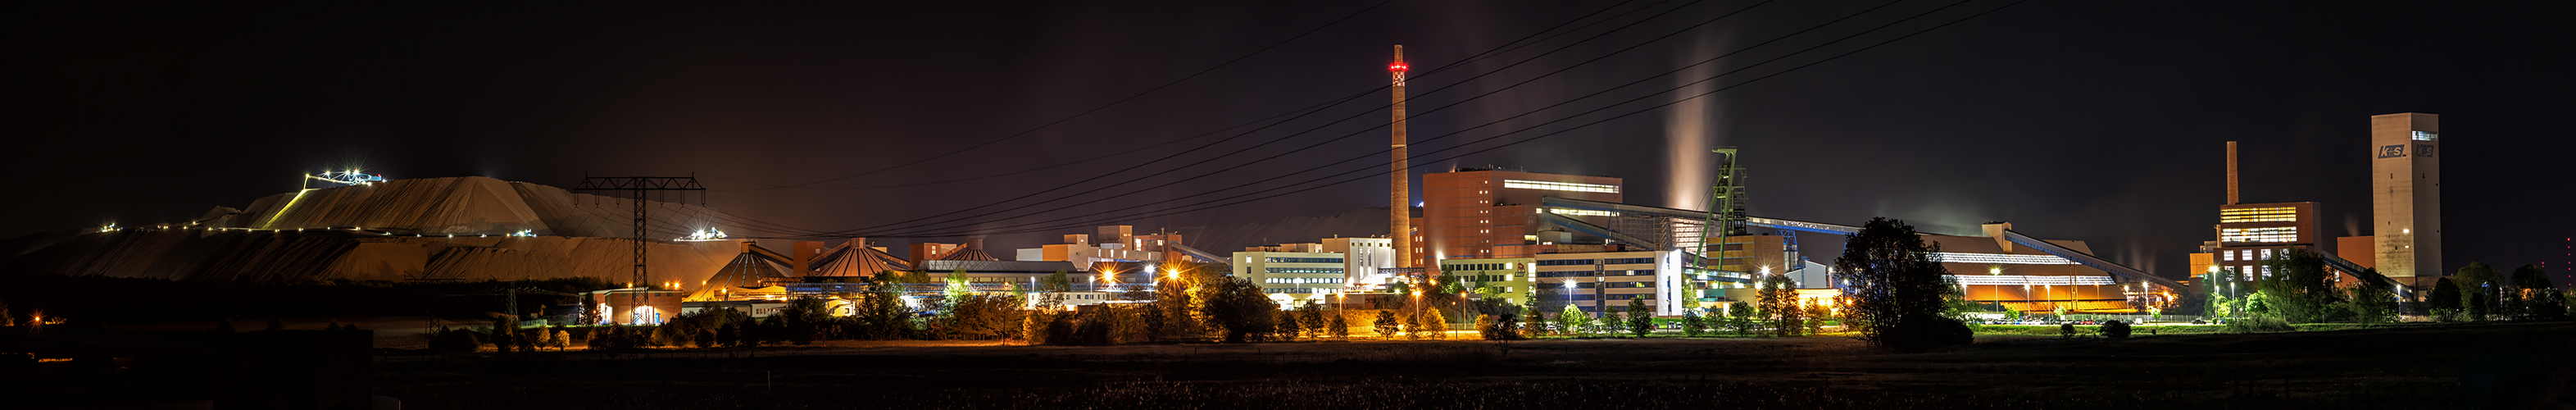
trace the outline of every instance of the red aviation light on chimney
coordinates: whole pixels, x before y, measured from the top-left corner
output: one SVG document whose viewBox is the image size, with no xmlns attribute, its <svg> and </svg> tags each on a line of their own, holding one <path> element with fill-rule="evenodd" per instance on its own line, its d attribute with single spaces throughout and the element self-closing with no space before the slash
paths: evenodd
<svg viewBox="0 0 2576 410">
<path fill-rule="evenodd" d="M 1408 67 L 1406 64 L 1399 62 L 1398 63 L 1394 63 L 1389 66 L 1389 70 L 1395 72 L 1403 72 L 1407 71 Z"/>
</svg>

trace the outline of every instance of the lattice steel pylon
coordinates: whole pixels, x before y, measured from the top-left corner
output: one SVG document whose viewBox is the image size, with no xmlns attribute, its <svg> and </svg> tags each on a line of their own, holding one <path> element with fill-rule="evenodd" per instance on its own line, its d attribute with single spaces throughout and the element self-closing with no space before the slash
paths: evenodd
<svg viewBox="0 0 2576 410">
<path fill-rule="evenodd" d="M 1711 194 L 1710 206 L 1701 228 L 1701 236 L 1697 253 L 1703 269 L 1716 270 L 1724 266 L 1726 257 L 1725 242 L 1729 236 L 1746 236 L 1745 187 L 1742 181 L 1745 175 L 1739 163 L 1740 156 L 1739 149 L 1732 147 L 1722 147 L 1711 151 L 1720 155 Z M 1712 242 L 1717 245 L 1718 254 L 1712 257 L 1708 252 Z M 1713 259 L 1715 266 L 1710 266 Z"/>
<path fill-rule="evenodd" d="M 630 204 L 633 210 L 633 237 L 634 263 L 633 282 L 629 286 L 640 283 L 649 291 L 653 286 L 647 274 L 647 257 L 649 240 L 647 236 L 647 209 L 644 196 L 648 192 L 673 191 L 705 191 L 693 174 L 686 177 L 594 177 L 588 176 L 574 189 L 586 191 L 623 191 L 632 194 Z M 638 307 L 646 306 L 645 292 L 634 292 L 630 294 L 633 303 L 629 309 L 629 315 L 635 315 Z M 628 323 L 637 325 L 642 318 L 638 317 Z"/>
</svg>

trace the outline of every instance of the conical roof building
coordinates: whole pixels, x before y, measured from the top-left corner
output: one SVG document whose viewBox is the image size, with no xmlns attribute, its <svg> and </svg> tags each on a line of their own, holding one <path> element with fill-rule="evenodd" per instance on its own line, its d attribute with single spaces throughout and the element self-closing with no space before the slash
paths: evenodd
<svg viewBox="0 0 2576 410">
<path fill-rule="evenodd" d="M 941 260 L 962 261 L 998 261 L 1000 260 L 983 251 L 983 238 L 969 238 L 964 247 L 956 251 L 951 252 L 937 259 Z"/>
<path fill-rule="evenodd" d="M 901 258 L 867 246 L 865 238 L 852 238 L 847 242 L 830 250 L 810 263 L 811 277 L 845 277 L 864 278 L 888 271 L 911 271 L 911 264 Z"/>
<path fill-rule="evenodd" d="M 719 289 L 728 287 L 745 288 L 762 288 L 794 280 L 787 275 L 785 267 L 778 263 L 782 258 L 749 242 L 745 242 L 743 252 L 725 264 L 706 280 L 702 286 L 706 289 Z"/>
</svg>

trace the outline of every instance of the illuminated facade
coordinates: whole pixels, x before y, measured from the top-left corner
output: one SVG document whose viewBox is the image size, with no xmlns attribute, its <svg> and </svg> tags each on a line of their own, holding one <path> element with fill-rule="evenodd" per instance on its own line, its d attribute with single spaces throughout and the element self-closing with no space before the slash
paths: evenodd
<svg viewBox="0 0 2576 410">
<path fill-rule="evenodd" d="M 1303 252 L 1267 251 L 1235 252 L 1232 257 L 1234 271 L 1232 275 L 1250 280 L 1284 308 L 1292 308 L 1307 302 L 1326 303 L 1325 298 L 1340 291 L 1347 282 L 1346 276 L 1347 268 L 1345 254 L 1319 251 L 1320 246 L 1300 247 Z M 1290 244 L 1285 246 L 1317 244 Z"/>
<path fill-rule="evenodd" d="M 2113 311 L 2129 309 L 2144 298 L 2147 286 L 2119 283 L 2107 272 L 2024 246 L 2017 246 L 1995 237 L 1976 237 L 1925 234 L 1921 236 L 1926 242 L 1939 246 L 1940 252 L 1931 256 L 1953 275 L 1949 278 L 1962 287 L 1969 301 L 1992 304 L 2007 309 L 2026 311 L 2050 311 L 2062 307 L 2070 311 Z M 2046 242 L 2088 254 L 2093 252 L 2084 241 L 2048 240 Z"/>
<path fill-rule="evenodd" d="M 2212 255 L 2213 263 L 2195 274 L 2209 273 L 2209 269 L 2235 269 L 2247 278 L 2269 278 L 2274 273 L 2262 261 L 2286 254 L 2292 249 L 2305 249 L 2311 251 L 2324 251 L 2314 202 L 2277 203 L 2221 205 L 2219 209 L 2219 223 L 2215 227 L 2218 238 Z"/>
<path fill-rule="evenodd" d="M 1463 169 L 1457 171 L 1424 175 L 1423 215 L 1413 266 L 1436 266 L 1437 261 L 1456 258 L 1472 259 L 1529 257 L 1537 254 L 1538 236 L 1537 212 L 1542 209 L 1539 202 L 1542 197 L 1558 197 L 1608 202 L 1622 202 L 1622 180 L 1618 178 L 1549 174 L 1495 170 Z M 1606 216 L 1568 215 L 1590 222 L 1606 224 Z"/>
<path fill-rule="evenodd" d="M 1344 254 L 1347 283 L 1356 287 L 1383 285 L 1393 278 L 1382 270 L 1396 267 L 1397 255 L 1394 251 L 1394 241 L 1389 238 L 1328 238 L 1321 241 L 1320 251 Z"/>
<path fill-rule="evenodd" d="M 2400 113 L 2371 116 L 2373 243 L 2374 270 L 2392 279 L 2419 288 L 2429 288 L 2432 279 L 2443 275 L 2441 229 L 2439 136 L 2438 115 L 2417 113 Z"/>
<path fill-rule="evenodd" d="M 1665 276 L 1658 257 L 1660 252 L 1637 251 L 1632 252 L 1574 253 L 1539 254 L 1531 258 L 1536 264 L 1535 280 L 1531 286 L 1556 288 L 1556 294 L 1549 296 L 1560 300 L 1534 300 L 1535 306 L 1557 307 L 1570 304 L 1587 313 L 1623 310 L 1629 300 L 1643 300 L 1648 307 L 1659 307 L 1659 283 Z"/>
<path fill-rule="evenodd" d="M 1450 259 L 1441 261 L 1439 283 L 1444 284 L 1456 283 L 1470 295 L 1483 298 L 1499 298 L 1519 306 L 1530 306 L 1536 268 L 1534 258 L 1485 258 L 1481 259 Z"/>
</svg>

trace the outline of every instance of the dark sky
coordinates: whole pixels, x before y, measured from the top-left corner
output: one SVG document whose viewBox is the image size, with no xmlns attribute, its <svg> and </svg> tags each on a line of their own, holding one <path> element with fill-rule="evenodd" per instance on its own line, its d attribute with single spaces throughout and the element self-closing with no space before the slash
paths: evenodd
<svg viewBox="0 0 2576 410">
<path fill-rule="evenodd" d="M 963 223 L 869 232 L 942 234 L 1203 201 L 1184 196 L 1253 183 L 1217 198 L 1350 171 L 1383 169 L 1385 64 L 1392 44 L 1406 44 L 1413 69 L 1416 154 L 1516 131 L 1414 162 L 1427 171 L 1482 165 L 1627 178 L 1630 202 L 1685 206 L 1706 195 L 1693 154 L 1715 144 L 1745 148 L 1757 215 L 1844 224 L 1890 215 L 1938 232 L 1970 232 L 1980 221 L 2007 220 L 2034 236 L 2088 240 L 2101 255 L 2172 275 L 2210 230 L 2223 197 L 2222 141 L 2242 141 L 2247 202 L 2320 201 L 2330 236 L 2367 226 L 2367 116 L 2408 111 L 2444 115 L 2448 262 L 2513 266 L 2558 258 L 2575 230 L 2563 156 L 2576 146 L 2562 131 L 2576 86 L 2570 6 L 2539 2 L 2029 2 L 1802 69 L 1793 68 L 2013 3 L 1999 0 L 1900 2 L 1671 76 L 1655 75 L 1880 6 L 1880 2 L 1676 2 L 1320 2 L 982 3 L 816 5 L 379 3 L 326 6 L 115 6 L 73 2 L 14 2 L 7 18 L 7 170 L 16 178 L 0 237 L 97 225 L 168 223 L 298 187 L 297 174 L 357 166 L 395 178 L 477 175 L 569 187 L 584 174 L 698 174 L 714 189 L 710 204 L 749 219 L 821 232 L 865 228 L 977 206 Z M 1130 221 L 1144 229 L 1168 225 L 1265 221 L 1384 205 L 1382 177 L 1170 218 Z M 1734 69 L 1713 85 L 1745 84 L 1698 100 L 1584 127 L 1574 126 L 1676 100 L 1654 92 Z M 1116 106 L 958 155 L 934 157 L 1038 127 L 1246 56 L 1252 56 Z M 1362 93 L 1367 95 L 1260 131 L 1190 137 Z M 1466 59 L 1603 8 L 1571 32 L 1474 62 Z M 1641 79 L 1639 84 L 1487 127 L 1469 128 Z M 996 236 L 996 249 L 1032 245 L 1046 234 Z M 824 181 L 926 159 L 917 165 L 792 189 L 759 188 Z M 1450 159 L 1451 155 L 1550 132 L 1547 138 Z M 1687 32 L 1683 28 L 1742 8 L 1748 11 Z M 1795 51 L 1899 22 L 1801 55 Z"/>
</svg>

